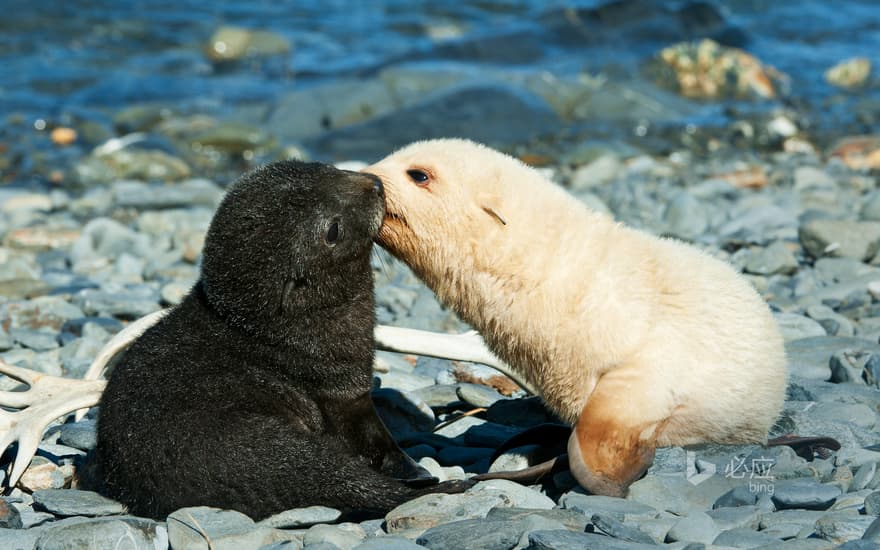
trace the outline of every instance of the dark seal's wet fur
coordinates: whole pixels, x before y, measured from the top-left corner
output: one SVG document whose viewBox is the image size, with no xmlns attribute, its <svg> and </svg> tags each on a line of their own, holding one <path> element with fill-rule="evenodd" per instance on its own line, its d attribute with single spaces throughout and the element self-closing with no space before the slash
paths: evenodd
<svg viewBox="0 0 880 550">
<path fill-rule="evenodd" d="M 372 377 L 374 306 L 370 252 L 385 211 L 381 185 L 373 176 L 342 171 L 329 166 L 288 161 L 272 164 L 249 174 L 234 185 L 219 208 L 207 233 L 200 279 L 183 302 L 133 344 L 113 371 L 100 404 L 95 472 L 104 481 L 100 491 L 128 506 L 130 513 L 160 519 L 180 507 L 204 505 L 237 510 L 257 519 L 291 508 L 320 504 L 343 510 L 350 517 L 376 516 L 424 492 L 460 492 L 469 484 L 454 482 L 423 488 L 436 481 L 399 449 L 377 416 L 370 395 Z"/>
</svg>

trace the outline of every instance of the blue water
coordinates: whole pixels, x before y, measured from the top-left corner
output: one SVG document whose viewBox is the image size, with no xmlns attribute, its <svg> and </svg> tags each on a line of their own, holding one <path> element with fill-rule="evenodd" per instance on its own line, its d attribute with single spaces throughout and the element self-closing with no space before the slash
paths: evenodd
<svg viewBox="0 0 880 550">
<path fill-rule="evenodd" d="M 848 125 L 845 131 L 874 132 L 880 113 L 877 75 L 872 85 L 856 94 L 834 90 L 823 81 L 824 70 L 847 57 L 864 56 L 873 60 L 875 76 L 880 70 L 880 4 L 874 0 L 818 0 L 784 1 L 732 0 L 726 2 L 561 0 L 470 0 L 451 2 L 396 0 L 237 1 L 153 0 L 128 1 L 2 0 L 0 23 L 0 118 L 15 114 L 15 120 L 106 121 L 117 109 L 137 103 L 159 102 L 183 111 L 210 111 L 214 116 L 250 105 L 271 105 L 281 94 L 327 80 L 371 76 L 385 67 L 411 62 L 504 67 L 518 71 L 545 71 L 569 78 L 585 71 L 624 80 L 640 79 L 642 64 L 661 48 L 675 42 L 710 37 L 744 49 L 791 76 L 790 91 L 782 103 L 804 107 L 825 126 Z M 211 64 L 203 52 L 210 35 L 223 24 L 271 31 L 285 37 L 293 47 L 288 54 L 224 65 Z M 429 31 L 453 30 L 451 38 L 432 38 Z M 15 141 L 14 131 L 7 129 L 5 139 Z"/>
</svg>

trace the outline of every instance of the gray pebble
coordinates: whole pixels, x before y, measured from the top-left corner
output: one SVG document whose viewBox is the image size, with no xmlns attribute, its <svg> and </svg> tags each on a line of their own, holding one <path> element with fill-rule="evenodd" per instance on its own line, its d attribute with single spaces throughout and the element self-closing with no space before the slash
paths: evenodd
<svg viewBox="0 0 880 550">
<path fill-rule="evenodd" d="M 16 507 L 4 500 L 0 499 L 0 529 L 21 529 L 23 525 L 20 512 Z"/>
<path fill-rule="evenodd" d="M 487 519 L 496 520 L 522 520 L 531 517 L 539 517 L 551 522 L 558 523 L 571 530 L 579 532 L 583 532 L 589 523 L 589 518 L 579 512 L 572 510 L 566 510 L 558 508 L 548 509 L 528 509 L 513 507 L 495 507 L 490 510 L 487 515 Z"/>
<path fill-rule="evenodd" d="M 329 543 L 342 550 L 349 550 L 360 544 L 364 540 L 365 535 L 361 529 L 357 528 L 348 529 L 340 525 L 333 525 L 319 524 L 311 527 L 307 530 L 303 538 L 304 548 L 323 543 Z"/>
<path fill-rule="evenodd" d="M 774 484 L 773 502 L 779 510 L 792 509 L 825 510 L 831 506 L 842 492 L 839 487 L 833 485 L 820 483 L 812 479 L 781 480 Z"/>
<path fill-rule="evenodd" d="M 404 392 L 411 392 L 434 384 L 434 379 L 421 375 L 392 370 L 387 373 L 377 373 L 378 378 L 380 378 L 382 388 L 392 388 Z"/>
<path fill-rule="evenodd" d="M 606 514 L 620 521 L 626 522 L 649 518 L 657 517 L 658 511 L 652 507 L 635 501 L 598 495 L 586 495 L 570 491 L 561 497 L 559 503 L 562 508 L 578 511 L 591 518 L 596 513 Z"/>
<path fill-rule="evenodd" d="M 498 548 L 511 548 L 515 546 L 523 534 L 524 524 L 518 521 L 489 521 L 482 518 L 469 520 L 457 521 L 436 526 L 428 530 L 416 539 L 416 543 L 434 550 L 478 550 Z"/>
<path fill-rule="evenodd" d="M 703 204 L 691 194 L 686 192 L 680 192 L 668 203 L 663 215 L 663 219 L 666 226 L 666 233 L 687 240 L 692 240 L 700 236 L 706 231 L 709 221 L 708 215 Z"/>
<path fill-rule="evenodd" d="M 39 535 L 35 547 L 41 550 L 69 550 L 75 548 L 104 549 L 130 548 L 141 549 L 160 549 L 168 547 L 169 539 L 165 524 L 142 518 L 124 517 L 99 518 L 72 524 L 54 526 L 50 525 Z"/>
<path fill-rule="evenodd" d="M 456 392 L 459 398 L 466 403 L 474 407 L 488 407 L 500 400 L 505 398 L 502 395 L 490 387 L 479 384 L 461 383 L 457 388 Z"/>
<path fill-rule="evenodd" d="M 211 547 L 244 548 L 257 548 L 268 542 L 275 542 L 270 540 L 271 529 L 267 528 L 257 529 L 252 519 L 239 512 L 201 506 L 180 509 L 170 514 L 166 520 L 170 546 L 176 550 L 207 550 Z"/>
<path fill-rule="evenodd" d="M 623 541 L 602 535 L 587 533 L 578 533 L 560 530 L 539 530 L 528 534 L 529 545 L 526 550 L 572 550 L 581 549 L 602 550 L 646 550 L 655 549 L 657 545 L 635 543 Z"/>
<path fill-rule="evenodd" d="M 746 528 L 737 528 L 722 532 L 715 538 L 712 544 L 716 546 L 739 548 L 752 548 L 780 543 L 780 540 L 769 535 Z"/>
<path fill-rule="evenodd" d="M 853 478 L 850 490 L 853 491 L 860 491 L 867 488 L 869 484 L 873 480 L 877 473 L 877 464 L 875 461 L 859 466 Z"/>
<path fill-rule="evenodd" d="M 501 506 L 505 506 L 526 509 L 543 509 L 548 510 L 554 508 L 556 504 L 552 499 L 536 491 L 515 482 L 508 480 L 499 479 L 478 482 L 475 486 L 468 490 L 467 494 L 475 496 L 483 495 L 494 496 L 500 499 Z"/>
<path fill-rule="evenodd" d="M 653 538 L 639 529 L 638 527 L 626 525 L 608 514 L 600 513 L 592 516 L 590 521 L 598 530 L 607 535 L 617 539 L 632 542 L 648 544 L 654 544 L 655 542 Z"/>
<path fill-rule="evenodd" d="M 791 250 L 781 241 L 776 241 L 765 248 L 756 248 L 751 250 L 744 268 L 747 273 L 766 276 L 778 274 L 784 274 L 789 275 L 793 273 L 797 270 L 799 265 L 797 260 Z"/>
<path fill-rule="evenodd" d="M 125 509 L 122 504 L 91 491 L 68 489 L 46 489 L 33 492 L 35 509 L 49 512 L 59 516 L 103 516 L 123 513 Z"/>
<path fill-rule="evenodd" d="M 820 518 L 815 524 L 815 531 L 818 536 L 823 539 L 837 544 L 841 544 L 847 541 L 862 537 L 871 524 L 876 518 L 869 516 L 863 516 L 855 514 L 843 512 L 832 512 Z"/>
<path fill-rule="evenodd" d="M 811 337 L 822 336 L 826 336 L 826 331 L 818 322 L 805 316 L 792 313 L 775 313 L 774 317 L 785 341 L 787 342 Z"/>
<path fill-rule="evenodd" d="M 862 539 L 865 540 L 871 541 L 876 543 L 880 543 L 880 517 L 874 519 L 862 535 Z"/>
<path fill-rule="evenodd" d="M 745 528 L 753 530 L 757 530 L 760 525 L 760 517 L 763 512 L 755 505 L 751 506 L 745 506 L 720 508 L 708 511 L 707 513 L 713 520 L 719 529 L 726 530 L 741 528 Z"/>
<path fill-rule="evenodd" d="M 457 393 L 457 385 L 453 384 L 439 384 L 428 386 L 409 392 L 414 398 L 422 400 L 430 407 L 440 407 L 455 406 L 460 402 Z"/>
<path fill-rule="evenodd" d="M 677 521 L 668 532 L 666 538 L 667 542 L 677 542 L 681 541 L 707 544 L 711 544 L 719 534 L 720 531 L 710 516 L 703 512 L 696 512 L 688 516 Z"/>
<path fill-rule="evenodd" d="M 865 513 L 870 516 L 880 516 L 880 491 L 875 491 L 866 497 L 864 501 Z"/>
<path fill-rule="evenodd" d="M 88 419 L 74 423 L 62 424 L 59 429 L 59 443 L 84 451 L 88 451 L 96 447 L 97 435 L 95 420 Z"/>
<path fill-rule="evenodd" d="M 269 527 L 285 529 L 308 527 L 320 523 L 330 523 L 338 520 L 341 515 L 340 511 L 332 508 L 321 506 L 309 506 L 311 507 L 298 508 L 285 511 L 271 516 L 259 522 L 258 525 Z"/>
<path fill-rule="evenodd" d="M 355 550 L 419 550 L 425 548 L 405 538 L 397 536 L 390 535 L 388 536 L 374 537 L 368 538 L 353 549 Z"/>
<path fill-rule="evenodd" d="M 102 315 L 113 316 L 124 319 L 137 319 L 160 309 L 158 292 L 150 292 L 122 290 L 118 292 L 110 292 L 94 289 L 85 289 L 74 295 L 73 302 L 89 315 Z"/>
<path fill-rule="evenodd" d="M 814 219 L 801 225 L 799 229 L 799 237 L 804 247 L 810 255 L 816 258 L 827 256 L 852 258 L 865 261 L 870 260 L 877 252 L 880 247 L 880 223 L 874 222 L 862 222 L 843 220 Z"/>
<path fill-rule="evenodd" d="M 726 507 L 733 507 L 753 505 L 757 502 L 757 494 L 745 485 L 741 485 L 732 489 L 717 499 L 711 508 L 716 509 Z"/>
<path fill-rule="evenodd" d="M 865 221 L 880 221 L 880 192 L 876 191 L 872 191 L 862 198 L 863 202 L 860 211 L 860 218 Z"/>
<path fill-rule="evenodd" d="M 59 347 L 57 335 L 54 331 L 49 332 L 42 330 L 37 330 L 26 328 L 12 327 L 9 331 L 9 335 L 17 342 L 23 346 L 38 351 L 42 351 L 54 349 Z"/>
<path fill-rule="evenodd" d="M 503 503 L 502 499 L 495 495 L 473 495 L 466 493 L 453 495 L 443 494 L 431 494 L 422 496 L 407 502 L 390 511 L 386 516 L 386 528 L 389 533 L 395 533 L 412 530 L 425 530 L 452 520 L 479 518 L 485 517 L 490 509 Z"/>
</svg>

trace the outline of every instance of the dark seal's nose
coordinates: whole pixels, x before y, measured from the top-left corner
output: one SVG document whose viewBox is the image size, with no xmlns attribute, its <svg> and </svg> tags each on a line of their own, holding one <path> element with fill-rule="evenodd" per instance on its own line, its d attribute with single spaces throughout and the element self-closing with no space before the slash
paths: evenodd
<svg viewBox="0 0 880 550">
<path fill-rule="evenodd" d="M 379 177 L 372 174 L 364 174 L 372 180 L 373 187 L 377 192 L 380 196 L 384 198 L 384 187 L 382 181 Z"/>
</svg>

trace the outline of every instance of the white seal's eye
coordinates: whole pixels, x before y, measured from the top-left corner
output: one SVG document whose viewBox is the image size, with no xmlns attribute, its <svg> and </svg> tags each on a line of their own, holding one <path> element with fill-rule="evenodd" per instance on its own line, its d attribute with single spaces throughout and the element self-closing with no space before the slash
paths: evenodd
<svg viewBox="0 0 880 550">
<path fill-rule="evenodd" d="M 413 182 L 419 185 L 425 185 L 428 183 L 429 177 L 427 173 L 422 170 L 416 169 L 407 170 L 407 174 Z"/>
<path fill-rule="evenodd" d="M 339 225 L 336 221 L 328 226 L 327 232 L 325 236 L 325 241 L 330 245 L 334 245 L 339 237 Z"/>
</svg>

